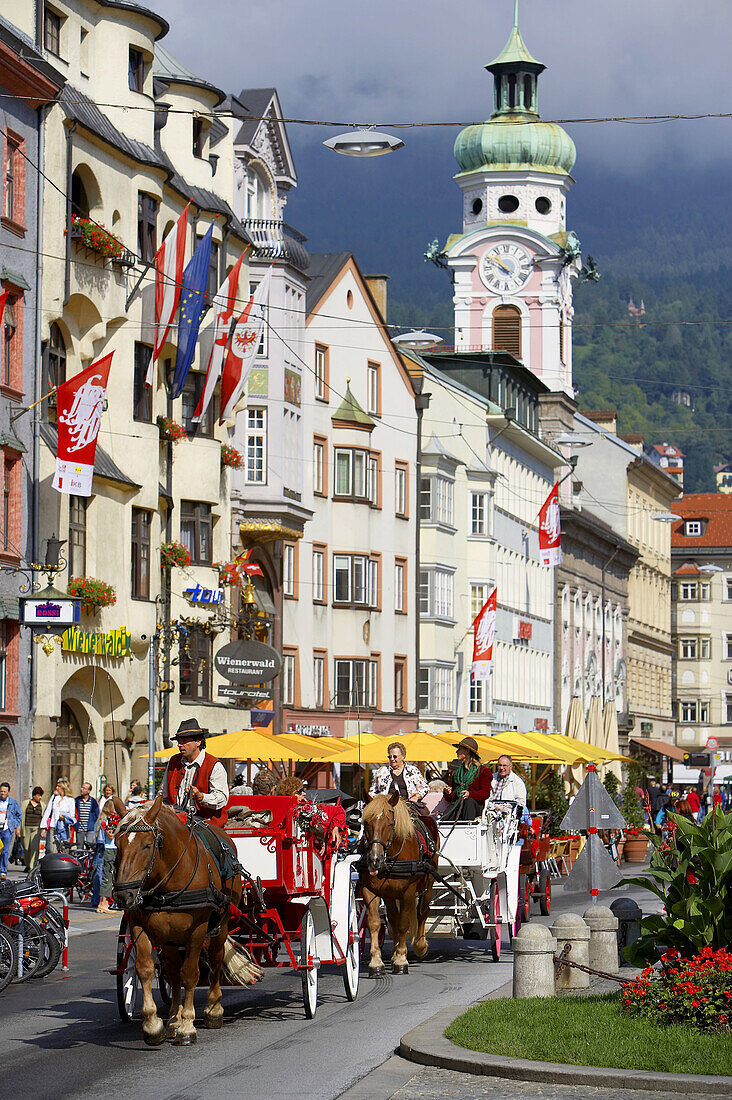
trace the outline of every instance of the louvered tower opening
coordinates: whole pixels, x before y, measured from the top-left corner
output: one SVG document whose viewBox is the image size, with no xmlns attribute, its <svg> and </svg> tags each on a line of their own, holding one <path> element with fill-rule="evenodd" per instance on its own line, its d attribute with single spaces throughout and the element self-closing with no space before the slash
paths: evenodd
<svg viewBox="0 0 732 1100">
<path fill-rule="evenodd" d="M 521 312 L 516 306 L 508 305 L 499 305 L 494 311 L 492 317 L 492 347 L 494 351 L 506 351 L 517 358 L 521 358 Z"/>
</svg>

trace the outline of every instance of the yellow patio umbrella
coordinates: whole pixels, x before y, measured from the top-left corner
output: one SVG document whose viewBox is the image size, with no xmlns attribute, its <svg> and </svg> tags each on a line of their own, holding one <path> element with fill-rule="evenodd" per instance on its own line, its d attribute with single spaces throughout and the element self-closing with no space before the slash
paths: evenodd
<svg viewBox="0 0 732 1100">
<path fill-rule="evenodd" d="M 284 739 L 265 734 L 257 730 L 243 730 L 224 734 L 207 739 L 206 751 L 219 759 L 251 760 L 288 760 L 303 761 L 308 759 L 307 755 L 293 746 L 286 743 Z M 177 746 L 156 752 L 155 756 L 159 759 L 166 759 L 178 752 Z"/>
<path fill-rule="evenodd" d="M 537 762 L 550 762 L 554 764 L 573 764 L 577 759 L 577 751 L 563 743 L 564 739 L 540 733 L 536 731 L 529 731 L 524 733 L 517 733 L 504 737 L 507 743 L 512 742 L 516 747 L 516 751 L 525 754 L 525 758 Z"/>
<path fill-rule="evenodd" d="M 415 732 L 407 734 L 400 734 L 393 738 L 381 737 L 369 744 L 351 745 L 334 762 L 370 764 L 387 764 L 387 745 L 396 740 L 403 744 L 407 751 L 407 759 L 411 761 L 444 761 L 454 754 L 449 742 L 435 735 L 421 732 Z"/>
<path fill-rule="evenodd" d="M 281 735 L 276 735 L 276 741 L 286 746 L 293 747 L 304 754 L 308 760 L 320 762 L 338 762 L 344 747 L 346 743 L 332 737 L 321 737 L 315 738 L 300 734 L 288 733 Z"/>
</svg>

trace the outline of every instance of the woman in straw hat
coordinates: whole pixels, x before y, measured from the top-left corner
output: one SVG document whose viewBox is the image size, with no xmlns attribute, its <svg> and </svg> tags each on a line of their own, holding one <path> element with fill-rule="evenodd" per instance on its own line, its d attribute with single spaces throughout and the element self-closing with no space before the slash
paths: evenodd
<svg viewBox="0 0 732 1100">
<path fill-rule="evenodd" d="M 448 785 L 444 789 L 443 796 L 451 804 L 442 818 L 472 820 L 482 814 L 485 802 L 490 796 L 492 776 L 490 768 L 481 764 L 477 743 L 473 737 L 465 737 L 455 746 L 457 760 L 450 768 Z"/>
</svg>

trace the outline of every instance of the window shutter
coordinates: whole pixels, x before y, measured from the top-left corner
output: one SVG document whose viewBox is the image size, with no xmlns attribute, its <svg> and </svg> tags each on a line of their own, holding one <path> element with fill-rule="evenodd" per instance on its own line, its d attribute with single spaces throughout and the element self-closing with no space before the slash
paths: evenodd
<svg viewBox="0 0 732 1100">
<path fill-rule="evenodd" d="M 517 358 L 521 358 L 521 314 L 517 307 L 509 305 L 500 305 L 494 310 L 492 319 L 493 325 L 493 350 L 500 351 L 506 351 Z"/>
</svg>

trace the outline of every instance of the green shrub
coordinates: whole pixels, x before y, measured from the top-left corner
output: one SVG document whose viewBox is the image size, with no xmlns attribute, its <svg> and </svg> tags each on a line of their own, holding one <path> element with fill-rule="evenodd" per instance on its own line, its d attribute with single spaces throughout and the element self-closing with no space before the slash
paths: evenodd
<svg viewBox="0 0 732 1100">
<path fill-rule="evenodd" d="M 729 1032 L 732 1019 L 732 954 L 723 949 L 716 951 L 706 946 L 698 955 L 691 959 L 680 958 L 678 951 L 670 951 L 663 955 L 661 970 L 655 970 L 649 964 L 634 981 L 623 986 L 622 1003 L 624 1011 L 630 1015 L 644 1017 L 659 1025 L 676 1024 L 691 1026 L 701 1031 Z"/>
</svg>

